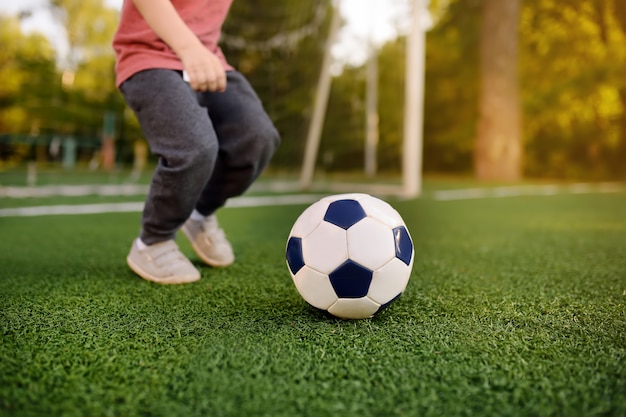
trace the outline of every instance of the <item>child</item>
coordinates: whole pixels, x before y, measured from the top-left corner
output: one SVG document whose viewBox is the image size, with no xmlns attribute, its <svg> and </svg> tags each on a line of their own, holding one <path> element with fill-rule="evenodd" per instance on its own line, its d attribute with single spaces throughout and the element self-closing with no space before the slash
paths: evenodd
<svg viewBox="0 0 626 417">
<path fill-rule="evenodd" d="M 180 251 L 174 240 L 179 227 L 190 241 L 195 252 L 208 265 L 218 267 L 230 265 L 234 260 L 233 250 L 216 220 L 215 213 L 229 198 L 242 194 L 266 167 L 280 142 L 279 135 L 254 91 L 245 78 L 228 64 L 217 43 L 232 0 L 125 0 L 121 12 L 121 19 L 113 41 L 116 57 L 116 83 L 129 106 L 134 110 L 151 150 L 158 158 L 143 213 L 139 237 L 133 242 L 127 261 L 131 269 L 144 279 L 163 284 L 187 283 L 200 280 L 200 273 Z"/>
</svg>

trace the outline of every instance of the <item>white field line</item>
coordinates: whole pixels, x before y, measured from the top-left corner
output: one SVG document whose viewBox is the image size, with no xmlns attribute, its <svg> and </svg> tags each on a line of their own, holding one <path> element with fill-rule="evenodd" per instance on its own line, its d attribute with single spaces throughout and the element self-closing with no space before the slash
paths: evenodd
<svg viewBox="0 0 626 417">
<path fill-rule="evenodd" d="M 488 188 L 473 188 L 450 190 L 440 190 L 432 193 L 432 199 L 439 201 L 447 201 L 489 198 L 498 198 L 524 196 L 533 196 L 565 194 L 612 193 L 626 192 L 626 184 L 613 182 L 607 183 L 579 183 L 567 185 L 542 185 L 512 186 Z M 59 186 L 27 187 L 0 187 L 0 198 L 18 198 L 60 196 L 84 196 L 88 195 L 117 196 L 146 195 L 148 191 L 148 186 L 140 185 L 107 185 L 81 186 L 61 185 Z M 143 210 L 143 203 L 136 202 L 98 204 L 41 206 L 0 209 L 0 217 L 22 217 L 52 215 L 90 214 L 121 212 L 139 212 Z M 323 194 L 292 194 L 276 196 L 243 196 L 228 201 L 226 207 L 249 207 L 310 204 L 322 198 Z"/>
<path fill-rule="evenodd" d="M 561 194 L 578 194 L 601 193 L 617 193 L 626 191 L 626 184 L 611 182 L 609 183 L 579 183 L 561 186 L 552 184 L 544 185 L 508 186 L 489 188 L 474 188 L 450 190 L 442 190 L 433 192 L 433 199 L 440 201 L 467 200 L 470 199 L 493 198 L 515 197 L 522 196 L 547 196 Z"/>
<path fill-rule="evenodd" d="M 0 209 L 0 217 L 29 217 L 49 215 L 97 214 L 102 213 L 139 212 L 143 211 L 144 203 L 140 202 L 127 202 L 125 203 L 89 204 L 81 205 L 64 205 L 42 206 Z M 296 195 L 270 196 L 245 196 L 232 199 L 227 202 L 226 207 L 249 207 L 272 206 L 306 204 L 310 204 L 318 200 L 323 197 L 322 195 L 302 194 Z"/>
</svg>

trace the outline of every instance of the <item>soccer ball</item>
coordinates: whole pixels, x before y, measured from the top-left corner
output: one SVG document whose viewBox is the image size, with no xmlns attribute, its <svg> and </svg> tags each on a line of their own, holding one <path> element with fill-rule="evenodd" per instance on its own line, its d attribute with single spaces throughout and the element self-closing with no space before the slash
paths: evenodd
<svg viewBox="0 0 626 417">
<path fill-rule="evenodd" d="M 300 215 L 291 229 L 286 248 L 286 261 L 297 290 L 307 303 L 318 309 L 324 310 L 337 317 L 347 319 L 359 319 L 371 317 L 392 303 L 403 293 L 409 280 L 414 258 L 413 242 L 403 220 L 396 210 L 386 202 L 366 194 L 341 194 L 326 197 L 311 205 Z"/>
</svg>

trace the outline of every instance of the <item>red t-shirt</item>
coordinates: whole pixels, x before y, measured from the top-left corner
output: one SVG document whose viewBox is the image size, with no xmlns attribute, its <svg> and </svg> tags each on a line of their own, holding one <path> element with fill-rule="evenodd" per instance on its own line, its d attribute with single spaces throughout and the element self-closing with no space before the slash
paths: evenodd
<svg viewBox="0 0 626 417">
<path fill-rule="evenodd" d="M 133 0 L 124 0 L 121 12 L 120 22 L 113 40 L 113 45 L 116 55 L 116 83 L 118 87 L 126 80 L 139 71 L 158 68 L 163 69 L 183 70 L 182 63 L 175 53 L 149 26 L 135 6 Z M 221 60 L 226 70 L 231 69 L 218 45 L 222 25 L 227 15 L 233 0 L 170 0 L 182 19 L 203 44 Z"/>
</svg>

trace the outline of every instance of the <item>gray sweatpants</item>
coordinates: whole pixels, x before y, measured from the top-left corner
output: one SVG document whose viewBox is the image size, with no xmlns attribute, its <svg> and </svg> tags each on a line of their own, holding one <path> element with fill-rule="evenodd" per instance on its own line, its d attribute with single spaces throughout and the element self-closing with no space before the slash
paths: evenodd
<svg viewBox="0 0 626 417">
<path fill-rule="evenodd" d="M 199 93 L 192 90 L 178 71 L 156 69 L 139 72 L 122 84 L 120 89 L 128 105 L 134 110 L 152 153 L 159 157 L 153 176 L 142 217 L 140 238 L 148 245 L 174 238 L 177 231 L 194 209 L 205 215 L 211 214 L 224 205 L 227 199 L 241 194 L 249 187 L 267 165 L 279 144 L 280 136 L 264 110 L 261 102 L 243 75 L 235 71 L 227 71 L 227 90 L 221 93 Z"/>
</svg>

